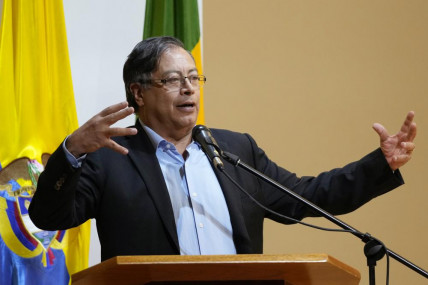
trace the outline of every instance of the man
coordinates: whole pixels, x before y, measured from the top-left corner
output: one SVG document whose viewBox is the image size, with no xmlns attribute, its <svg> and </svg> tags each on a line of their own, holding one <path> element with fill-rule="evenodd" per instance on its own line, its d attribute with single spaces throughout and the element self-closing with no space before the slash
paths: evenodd
<svg viewBox="0 0 428 285">
<path fill-rule="evenodd" d="M 107 108 L 72 133 L 52 155 L 38 182 L 38 188 L 29 209 L 31 219 L 40 228 L 53 230 L 74 227 L 91 218 L 96 218 L 103 260 L 120 255 L 207 254 L 263 253 L 263 221 L 265 217 L 284 223 L 289 221 L 273 215 L 258 207 L 212 166 L 196 142 L 192 141 L 191 135 L 199 111 L 199 89 L 206 79 L 198 73 L 193 59 L 178 40 L 170 37 L 159 37 L 145 40 L 137 44 L 124 65 L 124 78 L 128 104 L 124 102 Z M 389 191 L 403 183 L 398 169 L 408 161 L 415 146 L 416 125 L 413 121 L 414 113 L 410 111 L 397 135 L 389 136 L 383 125 L 375 124 L 374 128 L 380 137 L 380 148 L 361 159 L 342 168 L 323 173 L 316 177 L 299 177 L 272 162 L 249 135 L 223 130 L 211 130 L 221 149 L 239 156 L 241 160 L 333 214 L 340 214 L 352 211 L 373 198 Z M 269 208 L 286 216 L 298 219 L 313 215 L 310 210 L 287 195 L 229 164 L 225 164 L 225 169 L 250 195 Z M 134 113 L 139 116 L 134 128 L 114 128 L 112 124 Z"/>
</svg>

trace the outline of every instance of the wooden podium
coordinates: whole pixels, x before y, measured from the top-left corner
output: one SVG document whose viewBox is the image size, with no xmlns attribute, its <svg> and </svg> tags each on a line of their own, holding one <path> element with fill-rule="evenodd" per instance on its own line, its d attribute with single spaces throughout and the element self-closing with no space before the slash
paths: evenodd
<svg viewBox="0 0 428 285">
<path fill-rule="evenodd" d="M 293 254 L 289 255 L 224 255 L 202 256 L 123 256 L 115 257 L 82 271 L 72 275 L 72 285 L 88 284 L 125 285 L 135 284 L 142 285 L 146 284 L 155 285 L 210 284 L 232 285 L 291 284 L 295 285 L 306 284 L 341 285 L 358 284 L 360 280 L 360 273 L 355 269 L 326 254 Z"/>
</svg>

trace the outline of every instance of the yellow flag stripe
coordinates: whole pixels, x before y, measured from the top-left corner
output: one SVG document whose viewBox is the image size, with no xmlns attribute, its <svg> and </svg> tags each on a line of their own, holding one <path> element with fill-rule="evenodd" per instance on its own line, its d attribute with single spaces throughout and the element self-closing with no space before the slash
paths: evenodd
<svg viewBox="0 0 428 285">
<path fill-rule="evenodd" d="M 194 47 L 191 52 L 195 60 L 197 69 L 200 74 L 203 74 L 202 61 L 201 45 L 200 38 L 198 42 Z M 201 88 L 200 93 L 200 106 L 199 113 L 197 121 L 197 124 L 204 124 L 205 119 L 204 117 L 204 113 L 203 88 Z"/>
</svg>

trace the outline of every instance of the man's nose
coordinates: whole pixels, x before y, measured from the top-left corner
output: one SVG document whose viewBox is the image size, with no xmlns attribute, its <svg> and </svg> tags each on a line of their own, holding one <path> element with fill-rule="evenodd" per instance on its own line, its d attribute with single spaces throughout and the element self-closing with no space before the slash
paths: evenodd
<svg viewBox="0 0 428 285">
<path fill-rule="evenodd" d="M 191 95 L 195 93 L 195 88 L 191 83 L 188 77 L 183 77 L 183 79 L 181 89 L 182 94 L 187 95 Z"/>
</svg>

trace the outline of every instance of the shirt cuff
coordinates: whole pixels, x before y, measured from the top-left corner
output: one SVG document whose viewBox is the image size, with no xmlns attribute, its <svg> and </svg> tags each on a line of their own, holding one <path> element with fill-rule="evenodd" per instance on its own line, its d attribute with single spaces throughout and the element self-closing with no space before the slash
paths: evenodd
<svg viewBox="0 0 428 285">
<path fill-rule="evenodd" d="M 73 168 L 80 168 L 82 165 L 82 163 L 85 159 L 87 154 L 85 154 L 82 156 L 78 158 L 76 158 L 70 153 L 66 147 L 66 142 L 68 138 L 68 135 L 64 141 L 63 140 L 62 147 L 66 155 L 66 158 Z"/>
</svg>

